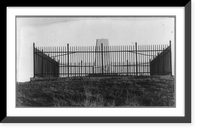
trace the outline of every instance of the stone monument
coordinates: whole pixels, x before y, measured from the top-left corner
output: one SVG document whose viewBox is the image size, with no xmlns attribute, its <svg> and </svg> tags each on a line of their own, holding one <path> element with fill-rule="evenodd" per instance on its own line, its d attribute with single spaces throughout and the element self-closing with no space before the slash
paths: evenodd
<svg viewBox="0 0 200 132">
<path fill-rule="evenodd" d="M 109 43 L 108 39 L 98 39 L 96 40 L 95 55 L 95 62 L 94 67 L 95 73 L 108 73 L 110 72 L 110 53 L 105 51 L 109 51 Z M 103 72 L 102 71 L 103 69 Z"/>
</svg>

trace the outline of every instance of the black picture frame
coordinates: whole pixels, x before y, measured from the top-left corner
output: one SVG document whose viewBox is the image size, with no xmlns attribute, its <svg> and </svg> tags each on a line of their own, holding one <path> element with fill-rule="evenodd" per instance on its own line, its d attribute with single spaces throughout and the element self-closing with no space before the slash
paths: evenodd
<svg viewBox="0 0 200 132">
<path fill-rule="evenodd" d="M 7 101 L 6 94 L 6 86 L 3 90 L 3 92 L 1 92 L 3 105 L 1 111 L 1 117 L 0 119 L 1 123 L 191 123 L 191 2 L 190 0 L 186 2 L 188 3 L 183 3 L 179 4 L 171 5 L 168 4 L 164 5 L 166 3 L 164 3 L 158 6 L 172 6 L 184 7 L 185 11 L 185 82 L 183 82 L 185 86 L 185 116 L 181 117 L 107 117 L 109 116 L 103 117 L 98 117 L 94 116 L 90 117 L 82 116 L 84 117 L 18 117 L 20 116 L 16 117 L 7 116 L 7 108 L 6 99 Z M 150 6 L 155 6 L 153 5 L 147 5 Z M 143 6 L 141 5 L 136 5 L 139 6 Z"/>
</svg>

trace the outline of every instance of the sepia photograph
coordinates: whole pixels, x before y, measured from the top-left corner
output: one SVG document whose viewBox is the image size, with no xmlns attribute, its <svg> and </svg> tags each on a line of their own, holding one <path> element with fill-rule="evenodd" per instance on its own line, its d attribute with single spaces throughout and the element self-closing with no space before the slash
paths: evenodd
<svg viewBox="0 0 200 132">
<path fill-rule="evenodd" d="M 16 107 L 19 108 L 72 108 L 79 108 L 83 107 L 94 108 L 149 108 L 153 107 L 158 108 L 176 108 L 176 71 L 175 67 L 176 63 L 176 16 L 30 16 L 15 16 L 16 48 Z"/>
</svg>

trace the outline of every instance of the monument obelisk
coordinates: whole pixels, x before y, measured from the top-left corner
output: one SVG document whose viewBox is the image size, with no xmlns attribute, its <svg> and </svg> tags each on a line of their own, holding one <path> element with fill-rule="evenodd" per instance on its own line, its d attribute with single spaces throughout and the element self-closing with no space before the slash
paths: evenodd
<svg viewBox="0 0 200 132">
<path fill-rule="evenodd" d="M 95 55 L 95 63 L 94 65 L 96 74 L 97 73 L 102 73 L 102 69 L 103 71 L 103 73 L 108 73 L 110 70 L 109 64 L 110 60 L 110 53 L 105 51 L 109 51 L 109 43 L 108 39 L 96 39 Z"/>
</svg>

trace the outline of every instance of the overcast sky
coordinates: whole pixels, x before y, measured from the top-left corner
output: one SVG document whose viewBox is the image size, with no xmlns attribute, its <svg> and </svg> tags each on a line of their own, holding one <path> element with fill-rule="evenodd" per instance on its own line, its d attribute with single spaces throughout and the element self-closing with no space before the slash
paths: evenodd
<svg viewBox="0 0 200 132">
<path fill-rule="evenodd" d="M 103 38 L 109 39 L 109 45 L 131 45 L 136 42 L 140 45 L 159 44 L 169 44 L 169 40 L 173 41 L 172 42 L 172 47 L 174 47 L 174 24 L 174 18 L 170 17 L 17 17 L 17 67 L 17 81 L 29 81 L 31 76 L 33 77 L 33 51 L 32 47 L 34 41 L 37 46 L 65 46 L 68 42 L 72 46 L 95 46 L 96 42 L 96 39 Z M 172 52 L 172 57 L 174 56 Z"/>
</svg>

